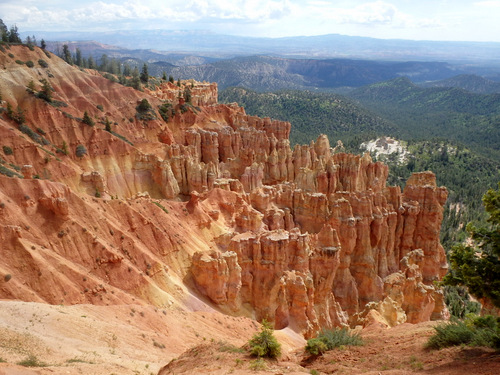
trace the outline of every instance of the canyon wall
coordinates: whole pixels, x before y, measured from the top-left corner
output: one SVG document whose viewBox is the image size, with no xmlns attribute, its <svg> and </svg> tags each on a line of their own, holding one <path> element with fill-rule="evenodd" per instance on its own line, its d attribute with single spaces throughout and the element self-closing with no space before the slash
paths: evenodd
<svg viewBox="0 0 500 375">
<path fill-rule="evenodd" d="M 414 173 L 403 189 L 387 186 L 388 166 L 373 162 L 368 155 L 350 155 L 331 147 L 327 136 L 320 135 L 308 145 L 289 146 L 290 123 L 247 115 L 237 104 L 217 104 L 217 84 L 182 81 L 180 87 L 167 82 L 141 92 L 112 82 L 91 71 L 79 71 L 56 57 L 22 47 L 10 47 L 18 58 L 49 60 L 49 68 L 22 68 L 1 51 L 0 62 L 7 68 L 0 73 L 0 85 L 3 95 L 0 135 L 5 147 L 1 165 L 18 171 L 12 177 L 0 176 L 0 237 L 2 245 L 0 268 L 0 298 L 31 300 L 52 303 L 128 303 L 136 300 L 161 306 L 173 303 L 190 310 L 208 304 L 234 315 L 243 315 L 274 322 L 276 328 L 291 327 L 309 337 L 323 327 L 363 323 L 370 310 L 376 310 L 389 325 L 447 317 L 442 295 L 432 284 L 446 273 L 447 263 L 438 238 L 447 191 L 437 186 L 433 172 Z M 54 98 L 65 105 L 53 106 L 24 89 L 30 80 L 36 80 L 44 76 L 54 87 Z M 18 123 L 6 114 L 8 105 L 24 112 L 24 124 L 38 133 L 38 137 L 27 137 Z M 145 97 L 152 106 L 149 118 L 139 116 L 136 107 Z M 95 119 L 96 126 L 85 125 L 80 118 L 85 110 Z M 163 119 L 157 110 L 168 103 L 169 113 Z M 184 91 L 190 90 L 190 102 L 183 100 Z M 86 149 L 83 155 L 74 152 L 79 145 Z M 104 124 L 111 121 L 111 131 L 105 131 Z"/>
</svg>

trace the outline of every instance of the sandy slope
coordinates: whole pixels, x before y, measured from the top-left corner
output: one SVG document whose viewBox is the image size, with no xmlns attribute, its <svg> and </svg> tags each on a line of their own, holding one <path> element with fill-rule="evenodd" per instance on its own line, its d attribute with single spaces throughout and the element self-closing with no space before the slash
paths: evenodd
<svg viewBox="0 0 500 375">
<path fill-rule="evenodd" d="M 423 348 L 436 323 L 405 324 L 389 329 L 374 325 L 362 330 L 365 346 L 349 347 L 326 353 L 323 357 L 311 358 L 304 353 L 304 340 L 288 329 L 275 332 L 283 347 L 283 356 L 277 361 L 266 361 L 260 365 L 243 351 L 238 351 L 259 328 L 256 322 L 246 318 L 225 316 L 207 307 L 204 311 L 190 312 L 172 308 L 163 310 L 141 305 L 97 306 L 87 305 L 61 306 L 13 301 L 0 301 L 0 358 L 6 362 L 0 364 L 0 375 L 67 374 L 157 374 L 162 367 L 169 363 L 163 374 L 253 374 L 258 367 L 261 374 L 304 374 L 315 370 L 322 374 L 396 374 L 495 375 L 500 373 L 500 353 L 488 349 L 452 348 L 439 351 L 428 351 Z M 33 355 L 47 366 L 26 368 L 15 364 Z"/>
<path fill-rule="evenodd" d="M 212 310 L 191 312 L 169 309 L 160 310 L 149 306 L 130 305 L 108 306 L 77 305 L 71 306 L 56 306 L 43 304 L 11 301 L 1 301 L 0 306 L 0 357 L 7 363 L 0 363 L 0 374 L 13 374 L 12 365 L 32 355 L 42 362 L 46 363 L 48 367 L 32 369 L 33 373 L 44 374 L 144 374 L 157 373 L 159 368 L 189 348 L 199 343 L 231 339 L 235 345 L 243 345 L 258 327 L 254 321 L 244 318 L 225 316 Z M 31 373 L 25 370 L 19 373 Z"/>
</svg>

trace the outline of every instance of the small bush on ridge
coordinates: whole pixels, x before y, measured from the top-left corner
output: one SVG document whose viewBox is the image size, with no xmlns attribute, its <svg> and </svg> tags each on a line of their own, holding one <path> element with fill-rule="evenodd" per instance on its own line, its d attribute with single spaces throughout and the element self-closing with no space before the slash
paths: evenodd
<svg viewBox="0 0 500 375">
<path fill-rule="evenodd" d="M 249 342 L 250 351 L 252 355 L 260 357 L 267 357 L 274 358 L 278 357 L 281 353 L 281 344 L 277 340 L 273 334 L 273 329 L 270 323 L 265 320 L 263 320 L 261 324 L 261 331 L 255 334 Z"/>
</svg>

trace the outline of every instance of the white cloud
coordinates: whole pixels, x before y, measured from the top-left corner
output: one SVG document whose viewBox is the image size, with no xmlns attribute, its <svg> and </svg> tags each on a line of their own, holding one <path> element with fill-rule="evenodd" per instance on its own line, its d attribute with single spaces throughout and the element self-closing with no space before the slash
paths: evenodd
<svg viewBox="0 0 500 375">
<path fill-rule="evenodd" d="M 30 1 L 30 6 L 9 0 L 0 5 L 0 13 L 6 22 L 33 28 L 36 24 L 46 28 L 50 24 L 55 28 L 67 27 L 71 28 L 80 27 L 89 27 L 100 24 L 112 28 L 112 23 L 129 22 L 137 23 L 160 22 L 164 24 L 179 22 L 189 23 L 206 20 L 232 20 L 248 22 L 259 22 L 271 19 L 279 19 L 290 13 L 290 0 L 192 0 L 188 1 L 176 0 L 160 1 L 156 0 L 96 1 L 76 5 L 72 2 L 62 2 L 56 1 L 57 6 L 42 5 L 38 2 Z"/>
<path fill-rule="evenodd" d="M 346 23 L 373 24 L 392 24 L 396 19 L 399 13 L 397 9 L 394 5 L 380 1 L 367 3 L 357 6 L 351 9 L 340 9 L 337 16 L 341 22 Z"/>
<path fill-rule="evenodd" d="M 498 0 L 490 0 L 488 1 L 482 1 L 473 3 L 473 5 L 480 7 L 493 8 L 500 8 L 500 1 Z"/>
</svg>

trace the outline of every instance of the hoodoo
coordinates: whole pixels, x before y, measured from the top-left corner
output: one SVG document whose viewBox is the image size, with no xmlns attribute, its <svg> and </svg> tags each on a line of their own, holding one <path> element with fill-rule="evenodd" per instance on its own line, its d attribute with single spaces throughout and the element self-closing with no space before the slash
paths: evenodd
<svg viewBox="0 0 500 375">
<path fill-rule="evenodd" d="M 2 94 L 0 125 L 1 154 L 0 199 L 0 298 L 60 304 L 120 304 L 129 302 L 194 309 L 207 303 L 229 314 L 270 320 L 278 329 L 290 327 L 308 337 L 324 327 L 363 323 L 373 309 L 390 325 L 441 318 L 447 315 L 441 292 L 432 285 L 446 273 L 447 265 L 439 234 L 447 190 L 437 186 L 432 172 L 414 173 L 404 188 L 387 186 L 388 167 L 365 156 L 337 152 L 323 134 L 308 145 L 289 146 L 290 123 L 250 116 L 236 104 L 217 104 L 217 84 L 182 80 L 181 86 L 164 81 L 139 91 L 104 78 L 95 71 L 79 69 L 38 48 L 12 46 L 0 53 L 0 90 Z M 48 82 L 52 91 L 50 100 L 39 94 Z M 93 119 L 93 126 L 83 121 L 85 111 Z M 28 66 L 15 60 L 36 62 Z"/>
</svg>

